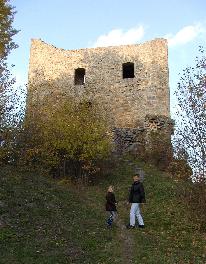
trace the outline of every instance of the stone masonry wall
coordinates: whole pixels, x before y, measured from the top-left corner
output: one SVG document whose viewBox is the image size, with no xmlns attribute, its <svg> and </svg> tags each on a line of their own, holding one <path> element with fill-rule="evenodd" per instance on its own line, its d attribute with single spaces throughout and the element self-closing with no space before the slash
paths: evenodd
<svg viewBox="0 0 206 264">
<path fill-rule="evenodd" d="M 109 112 L 113 119 L 113 126 L 119 128 L 136 128 L 145 124 L 145 116 L 149 114 L 169 117 L 169 89 L 168 56 L 167 41 L 164 39 L 156 39 L 143 44 L 101 48 L 93 48 L 74 50 L 63 50 L 47 44 L 40 40 L 33 39 L 31 44 L 29 74 L 28 101 L 27 100 L 28 107 L 36 100 L 44 100 L 44 95 L 52 94 L 53 91 L 44 88 L 43 83 L 50 83 L 58 90 L 64 93 L 67 93 L 76 98 L 87 98 L 88 102 L 95 100 L 105 107 Z M 129 62 L 134 63 L 134 78 L 127 78 L 123 79 L 122 70 L 122 64 Z M 74 76 L 76 68 L 84 68 L 86 72 L 84 85 L 74 85 Z"/>
<path fill-rule="evenodd" d="M 129 152 L 134 154 L 141 153 L 144 149 L 148 147 L 148 137 L 151 131 L 156 132 L 160 131 L 164 131 L 165 133 L 168 137 L 168 142 L 171 142 L 170 137 L 173 132 L 174 123 L 171 119 L 165 116 L 150 115 L 146 115 L 145 118 L 144 124 L 135 128 L 114 128 L 113 131 L 115 146 L 115 152 L 120 153 L 124 153 Z"/>
</svg>

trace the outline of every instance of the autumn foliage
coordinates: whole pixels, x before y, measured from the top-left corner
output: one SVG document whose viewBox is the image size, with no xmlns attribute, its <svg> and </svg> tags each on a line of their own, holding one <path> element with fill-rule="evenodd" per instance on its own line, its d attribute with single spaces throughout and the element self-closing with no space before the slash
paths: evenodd
<svg viewBox="0 0 206 264">
<path fill-rule="evenodd" d="M 176 117 L 176 126 L 174 144 L 176 150 L 182 149 L 187 155 L 187 160 L 190 165 L 193 169 L 193 177 L 198 181 L 202 179 L 202 175 L 206 180 L 206 58 L 204 49 L 200 47 L 200 56 L 196 58 L 196 63 L 195 67 L 188 67 L 184 70 L 176 91 L 176 95 L 178 102 Z"/>
<path fill-rule="evenodd" d="M 99 110 L 98 106 L 93 101 L 93 103 L 85 101 L 77 102 L 72 97 L 59 95 L 54 99 L 51 97 L 45 97 L 44 102 L 40 105 L 36 102 L 27 114 L 19 139 L 18 146 L 21 153 L 20 158 L 20 163 L 43 166 L 45 168 L 50 169 L 59 167 L 66 161 L 72 161 L 79 164 L 79 166 L 92 169 L 92 161 L 106 157 L 109 153 L 111 148 L 111 142 L 108 131 L 108 126 L 106 120 Z"/>
</svg>

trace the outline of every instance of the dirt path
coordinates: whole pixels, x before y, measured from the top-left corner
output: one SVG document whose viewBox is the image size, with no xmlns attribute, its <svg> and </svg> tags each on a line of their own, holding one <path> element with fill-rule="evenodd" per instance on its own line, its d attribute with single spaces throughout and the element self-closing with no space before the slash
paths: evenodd
<svg viewBox="0 0 206 264">
<path fill-rule="evenodd" d="M 121 242 L 122 246 L 122 263 L 127 264 L 134 263 L 133 259 L 134 241 L 132 232 L 131 231 L 133 230 L 128 230 L 125 225 L 121 219 L 122 218 L 118 218 L 116 222 L 117 226 L 118 227 L 120 231 L 119 234 L 119 238 Z"/>
</svg>

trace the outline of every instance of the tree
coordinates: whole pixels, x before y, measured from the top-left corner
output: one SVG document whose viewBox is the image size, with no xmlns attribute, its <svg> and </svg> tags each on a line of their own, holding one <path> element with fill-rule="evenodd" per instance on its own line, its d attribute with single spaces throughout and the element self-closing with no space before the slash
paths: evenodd
<svg viewBox="0 0 206 264">
<path fill-rule="evenodd" d="M 13 22 L 15 13 L 14 8 L 9 4 L 9 0 L 0 0 L 0 160 L 4 161 L 8 160 L 9 155 L 11 146 L 14 141 L 13 139 L 14 135 L 14 129 L 13 129 L 16 124 L 14 124 L 19 118 L 15 119 L 19 113 L 17 113 L 16 108 L 18 103 L 18 98 L 14 90 L 13 85 L 15 82 L 15 77 L 13 79 L 8 67 L 7 60 L 8 56 L 13 49 L 17 48 L 17 44 L 12 40 L 14 36 L 18 31 L 11 26 Z"/>
<path fill-rule="evenodd" d="M 84 100 L 80 101 L 76 101 L 67 95 L 53 94 L 53 96 L 45 96 L 43 102 L 35 101 L 27 113 L 23 129 L 19 142 L 19 147 L 21 155 L 21 160 L 27 164 L 37 164 L 49 170 L 52 168 L 56 168 L 60 165 L 65 165 L 66 160 L 75 165 L 78 172 L 76 176 L 81 176 L 82 168 L 93 169 L 92 162 L 95 160 L 103 158 L 107 156 L 111 148 L 110 139 L 107 132 L 108 128 L 107 122 L 99 110 L 99 108 L 95 102 L 92 103 Z"/>
<path fill-rule="evenodd" d="M 11 77 L 11 74 L 8 68 L 7 61 L 8 56 L 11 51 L 16 48 L 17 48 L 17 44 L 12 40 L 13 37 L 18 31 L 12 27 L 12 25 L 14 18 L 15 13 L 14 8 L 9 4 L 9 0 L 0 0 L 0 125 L 2 125 L 4 121 L 5 117 L 11 109 L 11 105 L 8 104 L 8 99 L 12 89 L 12 85 L 14 84 L 15 80 L 15 79 Z"/>
<path fill-rule="evenodd" d="M 184 153 L 184 157 L 186 157 L 190 165 L 193 169 L 193 179 L 206 181 L 206 58 L 204 49 L 200 47 L 199 51 L 201 56 L 196 57 L 196 63 L 195 67 L 187 67 L 184 71 L 177 88 L 176 95 L 178 102 L 175 136 L 174 140 L 177 152 L 181 155 Z"/>
<path fill-rule="evenodd" d="M 14 11 L 14 7 L 13 7 L 9 4 L 9 0 L 0 0 L 0 58 L 4 60 L 7 59 L 8 56 L 11 51 L 12 50 L 16 48 L 17 48 L 17 44 L 12 40 L 13 37 L 18 31 L 12 27 L 13 19 L 14 21 L 14 16 L 16 12 Z"/>
</svg>

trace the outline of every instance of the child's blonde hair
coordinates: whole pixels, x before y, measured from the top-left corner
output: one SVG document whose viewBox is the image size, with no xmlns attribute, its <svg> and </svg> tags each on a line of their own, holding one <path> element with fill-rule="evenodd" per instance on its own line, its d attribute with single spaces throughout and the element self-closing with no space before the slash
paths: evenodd
<svg viewBox="0 0 206 264">
<path fill-rule="evenodd" d="M 113 193 L 114 189 L 114 188 L 111 184 L 108 188 L 108 192 L 111 192 L 112 191 Z"/>
</svg>

